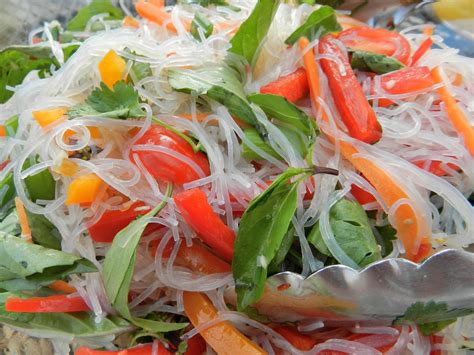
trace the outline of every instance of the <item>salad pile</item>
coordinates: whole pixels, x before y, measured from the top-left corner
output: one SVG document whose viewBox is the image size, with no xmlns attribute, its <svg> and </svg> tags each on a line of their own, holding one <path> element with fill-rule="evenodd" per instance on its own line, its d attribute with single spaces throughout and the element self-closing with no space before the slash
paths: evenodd
<svg viewBox="0 0 474 355">
<path fill-rule="evenodd" d="M 259 314 L 257 304 L 264 297 L 267 277 L 287 270 L 306 277 L 328 265 L 342 264 L 357 270 L 383 259 L 400 257 L 418 263 L 445 248 L 464 249 L 474 242 L 474 62 L 446 46 L 427 24 L 400 31 L 369 27 L 327 6 L 304 1 L 300 4 L 266 0 L 181 0 L 171 3 L 160 0 L 137 1 L 134 9 L 113 6 L 108 0 L 94 0 L 64 26 L 54 21 L 30 33 L 29 43 L 0 50 L 0 322 L 36 337 L 52 338 L 56 353 L 112 354 L 128 347 L 127 354 L 285 354 L 370 354 L 454 350 L 470 346 L 468 310 L 448 313 L 442 304 L 431 303 L 411 308 L 391 326 L 331 326 L 324 317 L 311 324 L 276 323 L 269 314 Z"/>
</svg>

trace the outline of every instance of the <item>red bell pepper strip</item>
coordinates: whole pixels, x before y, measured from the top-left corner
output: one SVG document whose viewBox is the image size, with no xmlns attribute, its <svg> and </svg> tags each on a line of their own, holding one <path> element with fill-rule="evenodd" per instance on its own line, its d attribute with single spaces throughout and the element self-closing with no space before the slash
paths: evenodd
<svg viewBox="0 0 474 355">
<path fill-rule="evenodd" d="M 188 163 L 162 151 L 144 150 L 135 151 L 131 150 L 130 157 L 133 162 L 133 154 L 137 154 L 139 158 L 145 167 L 154 178 L 160 181 L 169 182 L 177 184 L 183 184 L 200 178 L 195 168 Z M 152 125 L 148 130 L 134 145 L 152 145 L 173 151 L 190 160 L 207 176 L 210 174 L 210 170 L 208 160 L 205 154 L 201 152 L 195 152 L 190 144 L 184 139 L 177 134 L 159 125 Z"/>
<path fill-rule="evenodd" d="M 428 162 L 423 160 L 417 160 L 419 161 L 414 161 L 413 164 L 414 164 L 420 168 L 428 171 L 434 175 L 439 176 L 439 177 L 444 176 L 448 174 L 445 169 L 441 166 L 442 162 L 438 160 L 433 160 Z M 460 170 L 459 166 L 456 165 L 451 163 L 447 163 L 447 166 L 452 169 L 458 171 Z"/>
<path fill-rule="evenodd" d="M 75 351 L 75 355 L 151 355 L 153 350 L 153 344 L 147 344 L 143 345 L 139 345 L 135 347 L 129 349 L 125 349 L 116 351 L 100 350 L 96 350 L 90 349 L 86 347 L 81 347 Z M 169 355 L 171 354 L 163 345 L 159 343 L 157 350 L 157 355 Z"/>
<path fill-rule="evenodd" d="M 184 242 L 180 245 L 174 264 L 186 267 L 191 270 L 204 274 L 226 273 L 231 271 L 231 266 L 211 252 L 197 240 L 195 238 L 192 245 L 188 247 Z M 155 254 L 160 240 L 154 240 L 150 242 L 150 252 L 153 257 Z M 173 249 L 174 243 L 169 243 L 166 247 L 163 254 L 164 258 L 169 258 Z"/>
<path fill-rule="evenodd" d="M 337 37 L 346 47 L 355 50 L 364 51 L 381 54 L 395 58 L 407 66 L 410 56 L 411 50 L 409 42 L 401 35 L 399 33 L 380 28 L 362 27 L 357 28 L 353 28 L 342 31 Z"/>
<path fill-rule="evenodd" d="M 320 62 L 322 68 L 328 79 L 330 89 L 334 99 L 336 107 L 340 115 L 348 130 L 350 136 L 370 144 L 377 142 L 382 137 L 382 129 L 373 110 L 369 104 L 359 83 L 352 70 L 346 55 L 337 43 L 332 35 L 327 35 L 319 41 L 319 54 L 327 54 L 337 58 L 343 63 L 345 73 L 342 72 L 339 64 L 332 60 L 321 58 Z"/>
<path fill-rule="evenodd" d="M 375 197 L 370 193 L 365 190 L 354 184 L 352 184 L 351 187 L 351 193 L 356 200 L 362 205 L 369 203 L 371 203 L 376 201 Z"/>
<path fill-rule="evenodd" d="M 434 85 L 434 81 L 432 78 L 430 70 L 428 67 L 411 67 L 389 73 L 380 76 L 380 87 L 387 93 L 395 95 L 399 94 L 412 93 L 424 90 Z M 394 104 L 392 100 L 383 98 L 378 100 L 378 105 L 384 107 Z M 374 86 L 372 89 L 372 93 L 376 92 Z"/>
<path fill-rule="evenodd" d="M 317 341 L 306 335 L 304 335 L 297 331 L 294 327 L 286 326 L 276 326 L 271 328 L 286 339 L 290 343 L 296 348 L 302 351 L 308 351 L 312 349 L 317 343 Z"/>
<path fill-rule="evenodd" d="M 57 313 L 68 312 L 78 312 L 87 311 L 91 310 L 80 296 L 58 295 L 52 295 L 54 296 L 40 297 L 35 297 L 24 299 L 15 297 L 7 298 L 5 305 L 5 310 L 8 312 L 20 312 L 31 313 L 52 312 Z"/>
<path fill-rule="evenodd" d="M 309 88 L 305 68 L 299 68 L 294 72 L 288 75 L 280 77 L 275 81 L 261 87 L 260 93 L 265 94 L 270 94 L 279 95 L 284 97 L 291 102 L 295 102 L 307 96 L 309 92 Z"/>
<path fill-rule="evenodd" d="M 179 211 L 185 220 L 198 235 L 202 241 L 213 249 L 220 256 L 226 261 L 231 262 L 233 253 L 235 237 L 235 232 L 223 223 L 221 219 L 217 216 L 208 202 L 206 194 L 197 188 L 177 193 L 174 197 L 174 201 Z"/>
<path fill-rule="evenodd" d="M 150 210 L 142 208 L 146 206 L 141 202 L 137 202 L 125 210 L 112 210 L 105 212 L 97 222 L 88 228 L 91 238 L 96 242 L 111 243 L 117 234 L 139 216 L 146 214 Z M 162 226 L 155 224 L 149 224 L 145 230 L 144 234 L 148 234 L 161 228 Z"/>
</svg>

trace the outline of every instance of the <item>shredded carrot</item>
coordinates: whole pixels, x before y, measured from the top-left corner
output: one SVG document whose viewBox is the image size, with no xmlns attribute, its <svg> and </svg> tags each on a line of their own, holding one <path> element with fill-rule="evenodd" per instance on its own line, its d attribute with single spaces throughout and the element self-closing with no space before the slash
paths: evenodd
<svg viewBox="0 0 474 355">
<path fill-rule="evenodd" d="M 313 49 L 305 51 L 303 58 L 305 68 L 306 66 L 307 75 L 310 91 L 311 98 L 313 106 L 316 110 L 319 110 L 319 104 L 316 98 L 320 96 L 320 84 L 318 68 L 315 60 L 314 55 Z M 299 45 L 302 52 L 309 44 L 309 40 L 305 37 L 299 38 Z"/>
<path fill-rule="evenodd" d="M 67 282 L 60 280 L 58 280 L 48 285 L 48 289 L 49 288 L 53 290 L 65 293 L 70 294 L 77 292 L 77 291 L 74 287 L 70 286 Z"/>
<path fill-rule="evenodd" d="M 66 201 L 66 205 L 79 204 L 84 205 L 92 203 L 97 197 L 101 191 L 104 182 L 95 174 L 91 173 L 86 175 L 80 176 L 73 180 L 68 188 Z"/>
<path fill-rule="evenodd" d="M 139 26 L 139 21 L 134 18 L 130 16 L 125 16 L 124 20 L 123 21 L 123 26 L 125 27 L 138 28 Z"/>
<path fill-rule="evenodd" d="M 463 82 L 463 77 L 460 73 L 456 73 L 453 82 L 452 80 L 452 85 L 457 86 L 461 86 Z"/>
<path fill-rule="evenodd" d="M 49 109 L 37 111 L 32 112 L 33 116 L 33 117 L 42 128 L 43 128 L 63 118 L 67 111 L 67 109 L 63 108 L 52 108 L 54 109 Z"/>
<path fill-rule="evenodd" d="M 433 27 L 432 25 L 429 25 L 425 26 L 423 30 L 423 34 L 427 35 L 428 36 L 432 36 L 433 34 Z"/>
<path fill-rule="evenodd" d="M 19 197 L 15 197 L 15 204 L 18 216 L 21 229 L 21 235 L 24 240 L 29 243 L 33 243 L 32 239 L 31 230 L 29 226 L 28 220 L 24 206 L 22 202 Z"/>
<path fill-rule="evenodd" d="M 169 13 L 165 11 L 165 9 L 154 4 L 150 2 L 138 2 L 135 6 L 137 13 L 144 18 L 161 26 L 165 24 L 167 29 L 173 32 L 178 32 L 174 25 L 171 21 L 171 17 Z M 188 32 L 190 31 L 191 25 L 189 21 L 183 21 L 183 25 Z"/>
<path fill-rule="evenodd" d="M 449 119 L 459 135 L 463 137 L 464 143 L 465 146 L 472 156 L 474 156 L 474 127 L 470 123 L 468 118 L 465 114 L 459 107 L 455 99 L 445 86 L 438 89 L 437 90 L 438 95 L 445 105 L 445 107 Z M 431 73 L 436 84 L 443 83 L 443 80 L 440 67 L 435 67 Z"/>
<path fill-rule="evenodd" d="M 1 125 L 0 126 L 0 137 L 4 137 L 7 136 L 7 132 L 6 131 L 5 126 Z"/>
<path fill-rule="evenodd" d="M 340 146 L 341 152 L 346 159 L 351 162 L 354 167 L 373 185 L 389 208 L 394 204 L 401 199 L 406 199 L 409 197 L 398 184 L 385 171 L 369 160 L 356 156 L 359 151 L 348 142 L 341 141 Z M 416 244 L 419 230 L 429 230 L 426 227 L 426 221 L 413 210 L 411 206 L 405 204 L 400 206 L 395 213 L 395 227 L 397 231 L 397 235 L 402 241 L 406 250 L 406 255 L 410 260 L 419 261 L 426 257 L 431 251 L 431 244 L 428 236 L 423 236 L 419 245 Z M 319 106 L 315 98 L 320 95 L 319 76 L 317 64 L 311 51 L 304 53 L 303 58 L 307 73 L 312 101 L 314 110 L 318 110 Z M 298 42 L 302 51 L 308 46 L 309 42 L 305 37 Z M 329 132 L 324 132 L 330 140 L 335 141 Z M 322 119 L 327 122 L 328 118 L 323 112 Z"/>
<path fill-rule="evenodd" d="M 111 89 L 119 81 L 125 79 L 126 64 L 125 60 L 118 55 L 114 50 L 110 50 L 103 58 L 98 65 L 102 81 Z"/>
</svg>

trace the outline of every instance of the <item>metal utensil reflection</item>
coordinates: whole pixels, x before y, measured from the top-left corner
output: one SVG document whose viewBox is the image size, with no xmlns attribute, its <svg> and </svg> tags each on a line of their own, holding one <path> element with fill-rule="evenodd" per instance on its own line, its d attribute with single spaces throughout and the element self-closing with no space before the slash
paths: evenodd
<svg viewBox="0 0 474 355">
<path fill-rule="evenodd" d="M 327 266 L 305 279 L 300 275 L 289 271 L 271 276 L 268 280 L 264 296 L 260 302 L 255 305 L 259 313 L 274 321 L 308 321 L 323 320 L 326 325 L 338 325 L 358 323 L 362 325 L 390 325 L 398 317 L 403 316 L 408 308 L 416 302 L 426 303 L 430 301 L 446 303 L 448 310 L 461 309 L 474 310 L 474 253 L 461 250 L 444 250 L 432 256 L 421 264 L 416 264 L 405 259 L 388 259 L 375 263 L 359 272 L 342 265 Z M 230 291 L 226 298 L 231 302 L 236 298 Z"/>
</svg>

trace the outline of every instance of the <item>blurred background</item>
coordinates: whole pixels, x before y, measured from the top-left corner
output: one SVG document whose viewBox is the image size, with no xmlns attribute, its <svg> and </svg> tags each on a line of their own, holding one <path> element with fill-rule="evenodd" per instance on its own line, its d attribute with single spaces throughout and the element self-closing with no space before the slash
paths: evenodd
<svg viewBox="0 0 474 355">
<path fill-rule="evenodd" d="M 461 54 L 474 57 L 474 0 L 335 0 L 331 1 L 325 0 L 320 0 L 321 3 L 341 3 L 341 10 L 354 10 L 354 17 L 382 27 L 394 19 L 404 21 L 396 28 L 401 29 L 417 24 L 432 23 L 436 25 L 434 33 L 444 37 L 447 45 L 460 49 Z M 26 43 L 29 31 L 39 27 L 46 21 L 58 20 L 63 23 L 73 16 L 77 10 L 89 2 L 88 0 L 0 0 L 0 49 L 11 44 Z M 133 0 L 123 0 L 120 2 L 133 9 Z M 116 4 L 120 1 L 114 0 Z"/>
</svg>

